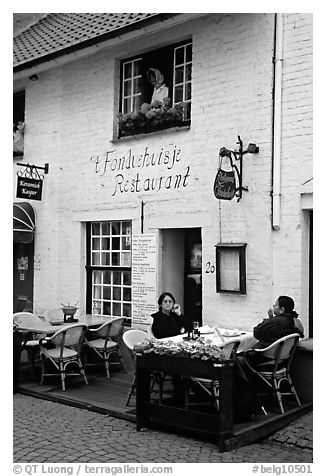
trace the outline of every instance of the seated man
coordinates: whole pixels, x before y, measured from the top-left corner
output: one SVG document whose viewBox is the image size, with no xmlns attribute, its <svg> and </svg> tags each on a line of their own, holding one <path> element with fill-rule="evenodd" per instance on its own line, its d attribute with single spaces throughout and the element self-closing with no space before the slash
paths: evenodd
<svg viewBox="0 0 326 476">
<path fill-rule="evenodd" d="M 283 337 L 297 332 L 302 338 L 304 335 L 304 331 L 302 323 L 298 318 L 298 314 L 294 310 L 294 302 L 292 298 L 288 296 L 279 296 L 272 308 L 268 310 L 268 318 L 265 319 L 253 329 L 254 336 L 259 342 L 254 346 L 257 348 L 264 348 L 275 342 L 277 340 Z"/>
<path fill-rule="evenodd" d="M 268 309 L 268 318 L 264 319 L 261 323 L 254 327 L 253 332 L 254 337 L 259 341 L 252 348 L 265 348 L 281 338 L 294 333 L 298 333 L 302 339 L 304 335 L 304 329 L 302 323 L 298 318 L 298 314 L 294 310 L 294 302 L 292 298 L 288 296 L 279 296 L 272 308 Z M 255 364 L 262 363 L 269 360 L 269 359 L 257 353 L 254 350 L 250 350 L 245 353 L 245 357 L 249 363 L 255 366 Z M 240 358 L 240 364 L 242 359 Z"/>
</svg>

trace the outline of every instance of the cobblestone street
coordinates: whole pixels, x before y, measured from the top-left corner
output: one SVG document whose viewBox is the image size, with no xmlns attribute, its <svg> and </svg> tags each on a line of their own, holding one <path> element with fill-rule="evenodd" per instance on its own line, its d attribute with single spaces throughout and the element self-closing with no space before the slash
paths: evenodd
<svg viewBox="0 0 326 476">
<path fill-rule="evenodd" d="M 217 447 L 212 443 L 149 429 L 137 433 L 135 424 L 89 411 L 27 396 L 15 394 L 13 399 L 14 413 L 14 449 L 13 462 L 18 463 L 69 463 L 73 462 L 96 463 L 150 463 L 154 462 L 185 463 L 253 463 L 257 462 L 272 463 L 309 463 L 313 461 L 312 442 L 312 413 L 300 418 L 284 429 L 280 430 L 267 440 L 224 453 L 219 453 Z"/>
</svg>

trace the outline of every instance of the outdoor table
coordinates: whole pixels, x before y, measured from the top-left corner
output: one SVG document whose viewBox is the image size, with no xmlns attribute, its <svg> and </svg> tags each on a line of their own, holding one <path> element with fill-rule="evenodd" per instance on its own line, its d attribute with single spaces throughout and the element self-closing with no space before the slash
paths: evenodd
<svg viewBox="0 0 326 476">
<path fill-rule="evenodd" d="M 210 340 L 212 341 L 212 345 L 222 346 L 227 343 L 237 341 L 241 341 L 236 353 L 244 352 L 252 348 L 254 344 L 258 342 L 254 337 L 252 332 L 248 331 L 239 331 L 239 335 L 234 335 L 224 336 L 225 333 L 232 333 L 232 329 L 224 329 L 219 329 L 222 334 L 223 334 L 221 338 L 217 333 L 201 334 L 205 341 Z M 171 341 L 177 343 L 182 341 L 185 334 L 171 337 L 159 339 L 161 341 Z"/>
<path fill-rule="evenodd" d="M 30 332 L 38 334 L 47 334 L 45 335 L 53 334 L 58 331 L 69 325 L 76 324 L 85 324 L 89 327 L 97 326 L 102 324 L 113 318 L 108 317 L 98 316 L 87 314 L 83 314 L 76 316 L 79 322 L 73 322 L 63 321 L 58 325 L 53 325 L 45 319 L 39 319 L 39 323 L 27 324 L 22 325 L 18 326 L 16 330 L 22 332 Z"/>
<path fill-rule="evenodd" d="M 226 450 L 225 441 L 233 437 L 233 415 L 232 402 L 233 380 L 233 360 L 207 361 L 181 356 L 158 354 L 136 353 L 136 412 L 137 430 L 150 426 L 171 428 L 185 431 L 193 436 L 208 437 L 216 441 L 221 452 Z M 193 377 L 219 380 L 219 410 L 214 413 L 208 413 L 201 411 L 196 411 L 166 404 L 151 401 L 150 395 L 151 377 L 151 372 L 162 372 L 166 374 L 187 377 Z"/>
</svg>

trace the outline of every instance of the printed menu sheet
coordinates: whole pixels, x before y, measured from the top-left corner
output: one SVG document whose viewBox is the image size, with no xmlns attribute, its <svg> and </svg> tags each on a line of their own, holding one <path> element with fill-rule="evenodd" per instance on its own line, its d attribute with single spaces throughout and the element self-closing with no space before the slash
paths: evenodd
<svg viewBox="0 0 326 476">
<path fill-rule="evenodd" d="M 157 268 L 157 238 L 155 234 L 138 234 L 132 236 L 132 321 L 136 324 L 149 324 L 152 322 L 151 315 L 157 311 L 157 290 L 156 286 Z"/>
</svg>

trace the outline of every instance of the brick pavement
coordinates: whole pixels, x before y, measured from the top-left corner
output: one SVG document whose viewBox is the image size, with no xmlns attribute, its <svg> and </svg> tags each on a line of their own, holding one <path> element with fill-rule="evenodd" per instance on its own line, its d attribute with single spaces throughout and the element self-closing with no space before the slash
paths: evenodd
<svg viewBox="0 0 326 476">
<path fill-rule="evenodd" d="M 16 394 L 14 398 L 14 451 L 13 462 L 18 463 L 69 463 L 73 462 L 96 463 L 166 463 L 221 463 L 225 462 L 252 463 L 258 462 L 269 463 L 312 463 L 312 413 L 304 416 L 265 441 L 249 445 L 229 452 L 219 453 L 217 447 L 212 443 L 164 432 L 148 429 L 137 433 L 135 424 L 89 411 L 27 396 Z"/>
</svg>

